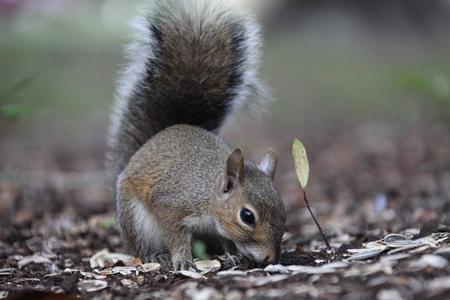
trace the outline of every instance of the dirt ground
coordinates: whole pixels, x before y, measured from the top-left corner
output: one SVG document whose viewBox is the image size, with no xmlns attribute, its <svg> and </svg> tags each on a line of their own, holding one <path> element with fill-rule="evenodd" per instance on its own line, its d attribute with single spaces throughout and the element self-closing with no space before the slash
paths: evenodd
<svg viewBox="0 0 450 300">
<path fill-rule="evenodd" d="M 32 1 L 5 1 L 30 4 L 31 13 L 13 14 L 0 20 L 7 25 L 0 33 L 0 126 L 0 299 L 94 299 L 98 300 L 141 299 L 311 299 L 442 300 L 450 298 L 450 75 L 448 17 L 440 1 L 413 10 L 412 1 L 401 1 L 409 7 L 376 1 L 374 9 L 368 9 L 370 1 L 343 1 L 335 5 L 296 0 L 286 7 L 286 15 L 280 15 L 264 26 L 265 43 L 262 70 L 276 100 L 261 120 L 230 128 L 223 136 L 229 145 L 242 147 L 246 158 L 258 161 L 269 146 L 277 151 L 279 159 L 275 180 L 288 213 L 280 264 L 263 266 L 244 258 L 235 266 L 225 265 L 220 255 L 197 272 L 174 272 L 167 267 L 144 263 L 124 253 L 115 221 L 114 196 L 106 184 L 104 168 L 105 143 L 116 75 L 121 61 L 126 24 L 119 25 L 132 1 L 58 1 L 68 7 L 64 13 L 54 8 L 56 1 L 47 1 L 41 16 Z M 307 148 L 311 176 L 306 190 L 311 207 L 331 243 L 331 249 L 327 249 L 303 201 L 291 154 L 293 138 L 299 138 Z M 352 3 L 363 3 L 361 10 L 344 9 Z"/>
<path fill-rule="evenodd" d="M 114 219 L 113 201 L 104 184 L 94 180 L 99 174 L 62 171 L 51 173 L 27 174 L 9 173 L 7 177 L 3 175 L 1 183 L 0 284 L 0 298 L 15 299 L 72 299 L 63 295 L 93 299 L 374 299 L 448 299 L 450 291 L 450 228 L 449 223 L 450 201 L 450 140 L 445 128 L 437 126 L 394 131 L 388 126 L 359 124 L 350 128 L 339 128 L 322 137 L 306 136 L 310 143 L 310 160 L 313 176 L 307 190 L 311 205 L 331 242 L 333 248 L 328 251 L 302 202 L 300 190 L 292 186 L 296 180 L 288 163 L 281 163 L 278 175 L 281 193 L 297 200 L 287 203 L 288 219 L 280 264 L 275 266 L 259 265 L 243 258 L 239 265 L 227 270 L 223 264 L 197 278 L 191 273 L 174 273 L 164 266 L 151 271 L 144 270 L 141 261 L 132 261 L 120 255 L 123 251 Z M 373 248 L 355 259 L 350 257 L 367 248 Z M 286 176 L 292 180 L 290 185 L 283 181 Z M 394 241 L 389 242 L 388 234 L 394 234 Z M 92 259 L 94 255 L 103 255 L 101 260 Z"/>
</svg>

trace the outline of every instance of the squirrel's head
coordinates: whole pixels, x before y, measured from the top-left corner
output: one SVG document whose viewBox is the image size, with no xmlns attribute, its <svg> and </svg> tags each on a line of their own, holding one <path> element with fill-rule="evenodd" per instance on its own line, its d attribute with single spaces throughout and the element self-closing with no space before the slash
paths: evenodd
<svg viewBox="0 0 450 300">
<path fill-rule="evenodd" d="M 246 256 L 259 262 L 278 263 L 280 256 L 282 239 L 286 217 L 285 208 L 273 182 L 277 163 L 277 155 L 273 149 L 268 149 L 260 164 L 256 165 L 250 162 L 244 162 L 244 157 L 241 148 L 236 148 L 228 155 L 223 176 L 219 185 L 218 197 L 220 206 L 216 209 L 217 215 L 216 222 L 219 233 L 226 238 L 234 242 L 239 251 Z"/>
</svg>

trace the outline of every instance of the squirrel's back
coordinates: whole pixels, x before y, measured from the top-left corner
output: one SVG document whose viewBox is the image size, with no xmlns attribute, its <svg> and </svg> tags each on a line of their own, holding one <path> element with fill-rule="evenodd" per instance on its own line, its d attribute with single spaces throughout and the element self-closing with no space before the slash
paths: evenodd
<svg viewBox="0 0 450 300">
<path fill-rule="evenodd" d="M 259 28 L 251 14 L 235 10 L 216 1 L 194 0 L 167 0 L 149 2 L 143 7 L 141 15 L 132 24 L 135 30 L 134 39 L 127 48 L 128 62 L 121 75 L 109 138 L 108 168 L 114 181 L 137 150 L 149 139 L 157 133 L 171 125 L 180 124 L 195 125 L 217 133 L 223 125 L 235 117 L 237 112 L 246 111 L 253 113 L 260 111 L 268 97 L 264 86 L 256 76 L 261 40 Z"/>
</svg>

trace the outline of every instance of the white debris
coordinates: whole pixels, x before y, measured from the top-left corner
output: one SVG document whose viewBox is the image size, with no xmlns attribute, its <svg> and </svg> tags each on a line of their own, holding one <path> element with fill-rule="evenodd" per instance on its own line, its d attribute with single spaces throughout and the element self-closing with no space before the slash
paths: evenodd
<svg viewBox="0 0 450 300">
<path fill-rule="evenodd" d="M 428 285 L 428 290 L 441 290 L 450 289 L 450 276 L 445 276 L 447 277 L 442 277 L 436 278 L 430 281 Z"/>
<path fill-rule="evenodd" d="M 90 259 L 90 264 L 91 268 L 103 268 L 106 266 L 112 265 L 119 261 L 119 260 L 124 262 L 132 260 L 134 257 L 126 254 L 118 253 L 110 253 L 108 249 L 104 249 L 94 254 Z"/>
<path fill-rule="evenodd" d="M 286 266 L 280 265 L 282 264 L 278 264 L 276 265 L 268 265 L 265 269 L 264 267 L 264 272 L 275 273 L 280 273 L 282 274 L 289 273 L 289 271 Z"/>
<path fill-rule="evenodd" d="M 194 298 L 197 300 L 204 300 L 217 299 L 218 291 L 212 288 L 205 288 L 201 290 L 200 290 L 196 293 Z"/>
<path fill-rule="evenodd" d="M 82 291 L 91 292 L 98 291 L 104 289 L 108 286 L 108 283 L 106 281 L 102 280 L 83 280 L 85 281 L 81 281 L 77 284 L 78 290 Z"/>
<path fill-rule="evenodd" d="M 8 276 L 12 274 L 12 272 L 16 269 L 12 268 L 2 268 L 4 269 L 0 269 L 0 276 Z"/>
<path fill-rule="evenodd" d="M 385 246 L 383 247 L 373 248 L 362 251 L 348 258 L 349 261 L 360 260 L 362 260 L 372 258 L 377 256 L 387 249 L 387 247 Z"/>
<path fill-rule="evenodd" d="M 398 291 L 394 289 L 383 289 L 378 292 L 376 298 L 378 300 L 402 300 L 404 299 Z"/>
<path fill-rule="evenodd" d="M 255 277 L 249 278 L 249 281 L 255 285 L 256 286 L 262 286 L 267 284 L 270 283 L 278 282 L 286 279 L 290 277 L 288 275 L 280 274 L 278 275 L 271 276 L 265 277 Z M 242 279 L 237 279 L 240 280 Z"/>
<path fill-rule="evenodd" d="M 23 258 L 19 260 L 17 264 L 20 270 L 23 266 L 24 266 L 31 263 L 40 264 L 50 264 L 53 262 L 48 258 L 38 254 L 33 254 L 35 255 L 29 256 L 23 257 Z"/>
<path fill-rule="evenodd" d="M 174 272 L 175 275 L 179 275 L 190 278 L 197 279 L 206 279 L 206 277 L 201 274 L 197 272 L 190 271 L 184 270 L 180 271 L 178 271 Z"/>
<path fill-rule="evenodd" d="M 128 275 L 132 273 L 137 271 L 137 268 L 135 267 L 131 267 L 122 266 L 118 267 L 114 267 L 112 270 L 113 272 L 122 274 L 123 275 Z"/>
<path fill-rule="evenodd" d="M 408 237 L 404 235 L 398 234 L 389 234 L 383 238 L 384 243 L 389 247 L 392 248 L 408 246 L 416 246 L 420 244 L 420 240 L 412 240 Z"/>
<path fill-rule="evenodd" d="M 119 273 L 126 276 L 134 272 L 137 272 L 137 268 L 135 267 L 127 267 L 121 266 L 119 267 L 109 268 L 102 270 L 96 270 L 97 273 L 103 275 L 108 275 L 117 274 Z"/>
<path fill-rule="evenodd" d="M 121 280 L 122 285 L 123 285 L 129 288 L 137 288 L 138 286 L 139 285 L 135 282 L 129 279 L 124 278 L 124 279 Z"/>
<path fill-rule="evenodd" d="M 441 248 L 436 251 L 435 252 L 436 255 L 438 255 L 446 257 L 450 257 L 450 246 L 445 247 Z"/>
<path fill-rule="evenodd" d="M 324 268 L 336 269 L 341 268 L 347 268 L 351 265 L 350 264 L 342 261 L 337 261 L 322 265 L 321 267 Z"/>
<path fill-rule="evenodd" d="M 434 268 L 442 269 L 446 268 L 449 264 L 449 262 L 444 258 L 442 256 L 429 254 L 426 254 L 421 257 L 421 260 L 425 261 L 428 265 Z"/>
<path fill-rule="evenodd" d="M 104 275 L 100 275 L 90 272 L 88 272 L 80 271 L 80 274 L 86 278 L 102 279 L 106 279 L 106 276 Z"/>
<path fill-rule="evenodd" d="M 217 273 L 217 276 L 221 277 L 232 276 L 246 276 L 248 272 L 236 270 L 228 270 L 226 271 L 221 271 Z"/>
<path fill-rule="evenodd" d="M 391 255 L 385 256 L 380 258 L 380 262 L 395 262 L 399 260 L 404 259 L 411 257 L 411 254 L 405 253 L 400 253 L 398 254 Z"/>
<path fill-rule="evenodd" d="M 137 267 L 138 271 L 145 273 L 152 272 L 152 271 L 156 271 L 161 268 L 161 265 L 158 263 L 145 263 L 147 264 L 138 265 Z"/>
<path fill-rule="evenodd" d="M 292 265 L 287 267 L 289 271 L 291 271 L 294 275 L 303 273 L 310 274 L 316 274 L 335 273 L 337 269 L 327 267 L 319 266 L 320 267 L 302 266 Z"/>
<path fill-rule="evenodd" d="M 205 260 L 203 261 L 199 261 L 195 262 L 195 264 L 200 272 L 203 274 L 207 274 L 207 273 L 219 270 L 221 267 L 221 265 L 219 261 L 217 260 Z"/>
</svg>

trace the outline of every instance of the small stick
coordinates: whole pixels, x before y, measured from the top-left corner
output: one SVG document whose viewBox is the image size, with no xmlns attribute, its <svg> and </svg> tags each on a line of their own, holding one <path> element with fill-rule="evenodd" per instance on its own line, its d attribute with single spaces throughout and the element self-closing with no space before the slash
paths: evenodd
<svg viewBox="0 0 450 300">
<path fill-rule="evenodd" d="M 309 203 L 306 194 L 305 188 L 302 188 L 304 197 L 304 200 L 309 211 L 319 230 L 324 240 L 328 250 L 331 250 L 331 247 L 328 239 L 324 233 L 323 232 L 320 225 L 316 219 L 309 205 Z"/>
<path fill-rule="evenodd" d="M 308 209 L 320 232 L 327 246 L 328 250 L 332 250 L 330 244 L 327 238 L 323 232 L 310 207 L 309 202 L 307 198 L 305 189 L 308 181 L 309 173 L 309 164 L 305 148 L 303 144 L 300 140 L 294 139 L 293 147 L 292 152 L 294 159 L 295 163 L 295 167 L 296 173 L 302 187 L 303 194 L 304 196 L 304 200 Z"/>
</svg>

